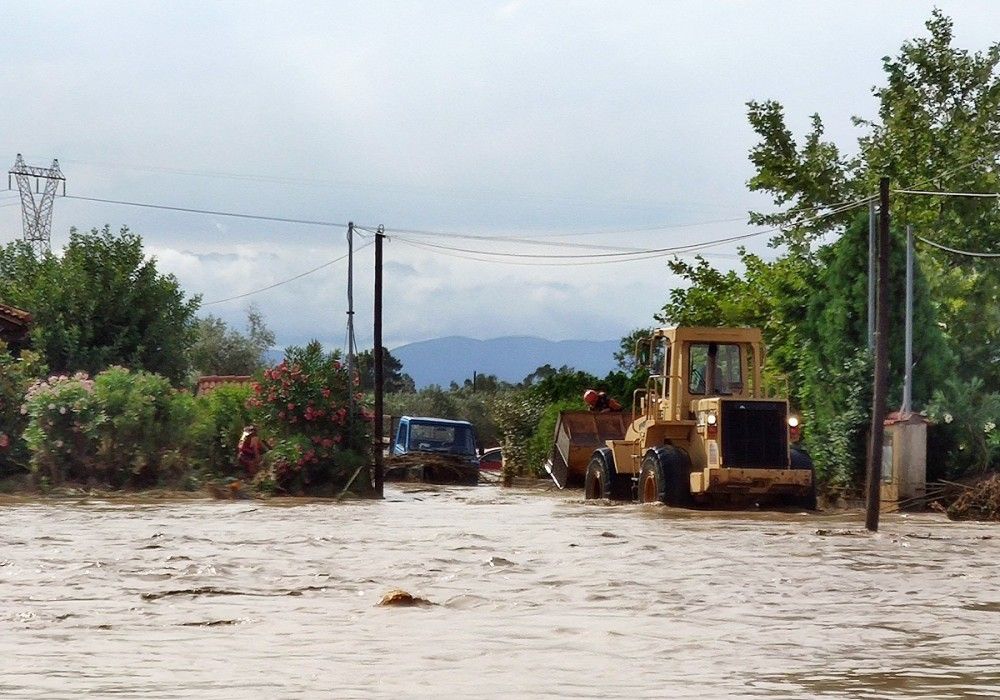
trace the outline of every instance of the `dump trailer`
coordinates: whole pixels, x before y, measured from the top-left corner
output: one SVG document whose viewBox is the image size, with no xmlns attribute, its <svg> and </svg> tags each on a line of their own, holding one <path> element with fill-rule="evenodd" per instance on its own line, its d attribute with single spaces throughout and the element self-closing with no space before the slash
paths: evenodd
<svg viewBox="0 0 1000 700">
<path fill-rule="evenodd" d="M 786 505 L 815 510 L 816 500 L 814 469 L 809 455 L 796 445 L 800 431 L 799 418 L 791 413 L 787 398 L 766 395 L 762 385 L 764 350 L 758 328 L 661 328 L 637 345 L 637 359 L 650 369 L 647 386 L 635 392 L 627 425 L 622 436 L 609 438 L 590 453 L 583 479 L 586 498 L 659 502 L 674 506 L 713 505 L 717 506 Z M 556 430 L 567 433 L 567 475 L 580 472 L 578 448 L 591 437 L 575 430 L 575 416 L 568 422 L 562 419 Z M 581 436 L 578 445 L 572 445 L 575 435 Z"/>
<path fill-rule="evenodd" d="M 584 485 L 588 465 L 594 451 L 606 445 L 608 441 L 619 440 L 625 437 L 629 418 L 621 412 L 611 412 L 601 413 L 582 410 L 580 411 L 564 411 L 559 414 L 556 426 L 551 457 L 546 467 L 556 485 L 562 488 Z"/>
</svg>

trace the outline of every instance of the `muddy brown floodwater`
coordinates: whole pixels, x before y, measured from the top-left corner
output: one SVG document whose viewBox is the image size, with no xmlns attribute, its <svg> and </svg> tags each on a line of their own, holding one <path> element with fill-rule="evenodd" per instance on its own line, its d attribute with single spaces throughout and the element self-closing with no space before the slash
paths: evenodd
<svg viewBox="0 0 1000 700">
<path fill-rule="evenodd" d="M 908 697 L 1000 697 L 1000 532 L 995 525 L 950 522 L 937 515 L 884 516 L 879 534 L 863 534 L 863 514 L 729 513 L 692 512 L 659 507 L 584 503 L 579 494 L 464 487 L 389 486 L 384 502 L 46 501 L 0 501 L 0 697 L 298 698 L 303 697 L 698 697 Z M 382 595 L 397 587 L 433 603 L 414 607 L 378 607 Z"/>
</svg>

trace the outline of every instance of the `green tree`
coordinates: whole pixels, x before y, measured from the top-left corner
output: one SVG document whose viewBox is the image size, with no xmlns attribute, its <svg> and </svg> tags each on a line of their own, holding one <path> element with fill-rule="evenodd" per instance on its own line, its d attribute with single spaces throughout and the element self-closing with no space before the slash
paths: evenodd
<svg viewBox="0 0 1000 700">
<path fill-rule="evenodd" d="M 856 156 L 844 158 L 834 144 L 822 140 L 823 122 L 817 114 L 801 148 L 786 125 L 781 105 L 773 101 L 748 103 L 750 123 L 761 139 L 750 155 L 757 172 L 748 184 L 752 190 L 770 193 L 775 204 L 806 209 L 783 215 L 752 214 L 753 222 L 786 225 L 776 241 L 788 245 L 793 256 L 812 257 L 821 236 L 844 227 L 854 214 L 836 209 L 811 209 L 874 195 L 880 176 L 889 177 L 893 188 L 970 192 L 997 192 L 1000 183 L 1000 42 L 979 53 L 953 47 L 953 22 L 937 9 L 926 23 L 928 35 L 905 42 L 897 56 L 882 59 L 887 83 L 871 90 L 878 101 L 878 117 L 871 120 L 855 118 L 853 123 L 864 130 L 857 141 Z M 959 370 L 965 379 L 982 376 L 985 386 L 1000 387 L 1000 266 L 978 259 L 951 255 L 930 247 L 920 247 L 919 254 L 937 312 L 937 319 L 960 360 Z M 918 233 L 956 249 L 996 251 L 995 232 L 1000 222 L 1000 209 L 992 199 L 894 194 L 890 212 L 898 229 L 913 223 Z M 803 220 L 822 210 L 825 216 L 803 224 Z"/>
<path fill-rule="evenodd" d="M 383 347 L 383 375 L 384 391 L 388 393 L 412 393 L 416 390 L 414 380 L 408 375 L 403 372 L 402 362 L 392 355 L 388 349 Z M 374 391 L 374 350 L 366 350 L 359 353 L 356 358 L 362 391 Z"/>
<path fill-rule="evenodd" d="M 190 350 L 191 368 L 200 375 L 250 375 L 268 365 L 266 353 L 275 344 L 275 335 L 267 326 L 260 312 L 253 304 L 247 308 L 247 334 L 231 328 L 221 318 L 211 315 L 195 320 L 193 345 Z"/>
<path fill-rule="evenodd" d="M 531 456 L 530 440 L 537 427 L 545 407 L 544 403 L 531 391 L 520 390 L 498 393 L 492 397 L 490 408 L 501 434 L 501 444 L 504 456 L 503 482 L 504 486 L 512 486 L 514 477 L 530 473 L 535 475 L 537 467 L 530 462 Z"/>
<path fill-rule="evenodd" d="M 821 473 L 830 481 L 844 485 L 860 480 L 866 456 L 865 438 L 870 422 L 872 364 L 867 345 L 867 259 L 868 231 L 866 216 L 858 216 L 836 242 L 820 249 L 817 255 L 821 265 L 815 289 L 808 299 L 805 321 L 802 325 L 803 350 L 800 385 L 803 389 L 802 403 L 807 413 L 805 440 Z M 927 293 L 927 286 L 918 263 L 915 269 L 914 324 L 921 331 L 914 334 L 914 368 L 913 403 L 920 407 L 930 399 L 935 388 L 945 381 L 952 368 L 951 356 L 942 333 L 935 321 L 935 311 Z M 892 373 L 890 405 L 896 407 L 901 404 L 904 353 L 903 340 L 903 305 L 896 304 L 891 308 L 889 344 Z M 895 245 L 890 258 L 890 297 L 898 299 L 904 297 L 905 251 L 902 245 Z M 902 237 L 896 232 L 896 244 Z"/>
<path fill-rule="evenodd" d="M 78 370 L 94 373 L 116 364 L 160 374 L 179 384 L 187 375 L 187 352 L 194 338 L 194 314 L 200 302 L 199 295 L 187 300 L 175 277 L 158 272 L 155 259 L 146 257 L 140 237 L 124 228 L 116 235 L 107 226 L 84 233 L 71 229 L 70 240 L 61 257 L 49 254 L 36 259 L 29 246 L 15 242 L 0 250 L 0 296 L 34 315 L 31 337 L 32 346 L 41 353 L 52 372 L 72 372 Z"/>
</svg>

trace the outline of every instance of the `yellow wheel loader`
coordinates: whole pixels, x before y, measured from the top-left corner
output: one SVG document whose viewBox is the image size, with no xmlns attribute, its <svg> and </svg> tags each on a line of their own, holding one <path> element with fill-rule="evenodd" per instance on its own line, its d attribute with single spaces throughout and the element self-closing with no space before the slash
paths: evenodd
<svg viewBox="0 0 1000 700">
<path fill-rule="evenodd" d="M 764 352 L 759 329 L 678 327 L 658 329 L 638 347 L 651 371 L 646 388 L 635 391 L 629 424 L 626 417 L 594 419 L 594 430 L 589 429 L 581 411 L 562 414 L 557 425 L 552 474 L 561 487 L 582 477 L 586 498 L 659 502 L 674 506 L 713 505 L 719 506 L 786 505 L 809 509 L 816 509 L 814 470 L 808 454 L 796 446 L 800 425 L 797 417 L 790 413 L 787 398 L 766 397 L 761 380 Z M 602 446 L 594 444 L 602 425 L 607 428 Z M 592 446 L 585 462 L 580 452 L 583 444 Z"/>
</svg>

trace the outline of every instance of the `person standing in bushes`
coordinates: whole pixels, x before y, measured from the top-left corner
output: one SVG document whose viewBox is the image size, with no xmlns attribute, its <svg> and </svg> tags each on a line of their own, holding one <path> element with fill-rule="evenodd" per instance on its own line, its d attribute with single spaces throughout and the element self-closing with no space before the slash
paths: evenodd
<svg viewBox="0 0 1000 700">
<path fill-rule="evenodd" d="M 588 406 L 590 411 L 600 413 L 617 412 L 622 410 L 622 405 L 613 398 L 609 397 L 605 392 L 589 389 L 584 392 L 583 399 Z"/>
<path fill-rule="evenodd" d="M 238 444 L 237 452 L 238 462 L 245 471 L 249 477 L 253 477 L 259 470 L 264 450 L 263 445 L 259 437 L 255 426 L 250 425 L 244 428 L 243 432 Z"/>
</svg>

